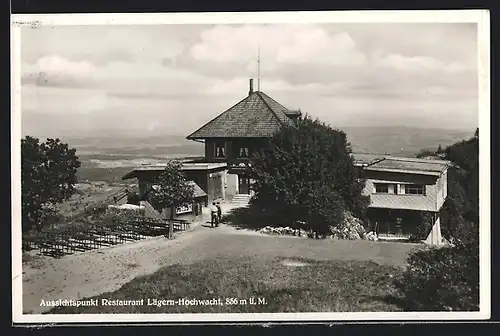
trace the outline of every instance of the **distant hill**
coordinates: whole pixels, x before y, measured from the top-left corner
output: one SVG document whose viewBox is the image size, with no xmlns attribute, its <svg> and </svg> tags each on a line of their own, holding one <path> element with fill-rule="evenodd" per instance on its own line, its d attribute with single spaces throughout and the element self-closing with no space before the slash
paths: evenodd
<svg viewBox="0 0 500 336">
<path fill-rule="evenodd" d="M 366 153 L 388 154 L 406 156 L 412 156 L 423 149 L 429 149 L 436 150 L 440 143 L 443 148 L 456 142 L 473 136 L 475 129 L 471 127 L 471 131 L 463 130 L 435 129 L 428 129 L 408 127 L 394 127 L 340 127 L 347 135 L 348 140 L 351 144 L 353 151 L 357 152 Z"/>
<path fill-rule="evenodd" d="M 100 135 L 78 136 L 64 136 L 60 137 L 62 141 L 66 142 L 72 147 L 76 148 L 78 155 L 86 157 L 93 157 L 101 159 L 107 157 L 121 159 L 127 158 L 148 157 L 156 158 L 176 156 L 199 156 L 204 154 L 203 144 L 188 140 L 182 135 L 121 135 L 107 133 Z M 413 156 L 423 149 L 436 149 L 440 143 L 443 148 L 456 142 L 473 136 L 475 129 L 467 130 L 429 129 L 401 126 L 393 126 L 389 127 L 338 127 L 347 134 L 348 140 L 351 144 L 353 151 L 357 152 Z M 47 137 L 39 137 L 43 140 Z"/>
<path fill-rule="evenodd" d="M 203 144 L 185 139 L 185 136 L 175 135 L 113 135 L 108 133 L 101 135 L 73 136 L 60 136 L 61 141 L 66 142 L 72 147 L 77 149 L 77 154 L 82 162 L 82 166 L 78 171 L 78 178 L 82 181 L 88 180 L 95 181 L 122 182 L 121 177 L 130 171 L 131 167 L 137 165 L 141 162 L 157 162 L 167 158 L 201 156 L 205 155 Z M 469 131 L 438 129 L 424 129 L 408 127 L 338 127 L 346 133 L 348 140 L 351 144 L 353 151 L 360 153 L 390 154 L 404 156 L 414 156 L 423 149 L 436 150 L 440 143 L 443 148 L 454 143 L 473 136 L 475 128 Z M 42 141 L 47 137 L 38 136 Z"/>
</svg>

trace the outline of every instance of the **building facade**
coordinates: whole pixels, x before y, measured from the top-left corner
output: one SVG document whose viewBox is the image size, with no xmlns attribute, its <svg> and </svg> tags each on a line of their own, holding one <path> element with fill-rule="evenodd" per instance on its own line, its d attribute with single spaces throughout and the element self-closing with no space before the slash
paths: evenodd
<svg viewBox="0 0 500 336">
<path fill-rule="evenodd" d="M 184 162 L 182 168 L 187 180 L 192 182 L 206 194 L 204 206 L 216 200 L 224 200 L 231 201 L 236 195 L 250 197 L 253 193 L 251 187 L 252 182 L 246 172 L 250 164 L 250 157 L 257 150 L 267 145 L 270 138 L 285 125 L 290 125 L 301 116 L 301 111 L 289 110 L 263 92 L 253 90 L 253 80 L 250 79 L 248 95 L 243 99 L 210 121 L 188 136 L 187 139 L 204 143 L 204 158 Z M 139 194 L 141 198 L 155 183 L 165 166 L 161 165 L 137 167 L 121 178 L 125 180 L 134 178 L 138 180 Z"/>
<path fill-rule="evenodd" d="M 249 95 L 189 135 L 187 139 L 205 143 L 205 155 L 202 161 L 206 163 L 223 163 L 227 165 L 227 169 L 225 173 L 224 198 L 229 201 L 236 195 L 246 195 L 251 196 L 253 193 L 251 188 L 252 182 L 246 171 L 250 164 L 250 157 L 257 150 L 268 144 L 269 139 L 283 126 L 290 125 L 301 116 L 301 111 L 289 110 L 263 92 L 253 90 L 253 80 L 250 78 Z"/>
<path fill-rule="evenodd" d="M 184 162 L 181 168 L 185 175 L 187 180 L 194 185 L 195 191 L 199 190 L 199 194 L 204 193 L 204 202 L 205 206 L 210 202 L 219 199 L 224 199 L 227 165 L 224 163 L 204 163 Z M 157 181 L 158 177 L 166 167 L 163 165 L 144 165 L 136 168 L 121 178 L 124 180 L 136 178 L 138 182 L 138 192 L 140 199 L 146 194 Z"/>
<path fill-rule="evenodd" d="M 362 175 L 366 180 L 364 194 L 370 197 L 370 203 L 367 214 L 371 227 L 383 237 L 408 237 L 416 233 L 423 220 L 429 220 L 429 232 L 426 238 L 426 242 L 434 245 L 442 243 L 439 213 L 447 196 L 447 179 L 449 162 L 444 160 L 438 160 L 396 157 L 390 156 L 377 156 L 366 154 L 353 154 L 355 164 L 361 167 Z"/>
</svg>

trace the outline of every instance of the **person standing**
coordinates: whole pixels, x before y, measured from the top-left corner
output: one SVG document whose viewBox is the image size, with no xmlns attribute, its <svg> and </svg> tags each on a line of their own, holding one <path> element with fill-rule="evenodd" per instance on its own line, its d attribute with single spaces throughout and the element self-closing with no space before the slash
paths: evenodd
<svg viewBox="0 0 500 336">
<path fill-rule="evenodd" d="M 216 226 L 219 226 L 219 224 L 221 221 L 222 214 L 222 210 L 220 204 L 220 202 L 217 202 L 216 206 L 217 208 L 217 222 Z"/>
<path fill-rule="evenodd" d="M 211 226 L 213 229 L 214 225 L 218 225 L 217 220 L 218 213 L 218 209 L 215 202 L 213 202 L 211 208 L 210 206 L 211 214 Z"/>
</svg>

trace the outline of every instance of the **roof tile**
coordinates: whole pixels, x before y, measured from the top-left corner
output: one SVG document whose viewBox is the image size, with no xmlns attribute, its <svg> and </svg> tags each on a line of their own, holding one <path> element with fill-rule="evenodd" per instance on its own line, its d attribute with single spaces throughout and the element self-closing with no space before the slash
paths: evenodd
<svg viewBox="0 0 500 336">
<path fill-rule="evenodd" d="M 210 121 L 186 138 L 191 139 L 215 138 L 220 137 L 271 137 L 284 125 L 289 125 L 293 122 L 285 113 L 289 110 L 262 92 L 256 91 L 251 94 L 226 111 Z"/>
</svg>

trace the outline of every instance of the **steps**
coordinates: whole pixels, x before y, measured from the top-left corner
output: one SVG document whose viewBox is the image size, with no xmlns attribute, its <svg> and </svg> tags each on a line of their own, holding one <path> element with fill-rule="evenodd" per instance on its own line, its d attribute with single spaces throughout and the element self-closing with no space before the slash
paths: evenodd
<svg viewBox="0 0 500 336">
<path fill-rule="evenodd" d="M 234 196 L 231 202 L 234 206 L 241 207 L 245 207 L 249 205 L 249 203 L 251 196 L 247 194 L 238 194 Z"/>
</svg>

